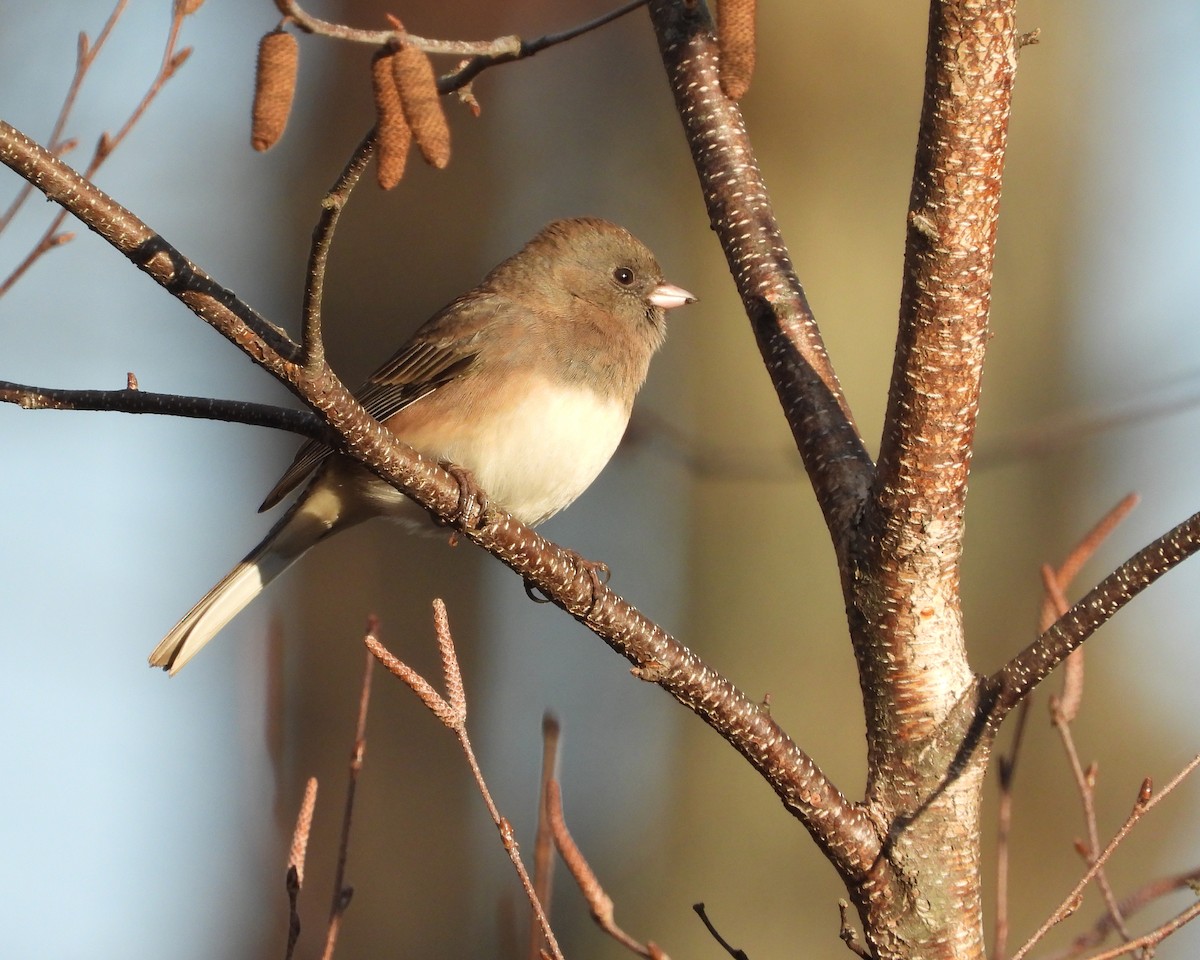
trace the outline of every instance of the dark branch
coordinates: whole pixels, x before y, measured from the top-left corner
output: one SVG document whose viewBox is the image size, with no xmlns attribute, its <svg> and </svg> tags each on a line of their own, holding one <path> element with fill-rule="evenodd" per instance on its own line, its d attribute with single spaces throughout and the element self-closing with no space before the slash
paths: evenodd
<svg viewBox="0 0 1200 960">
<path fill-rule="evenodd" d="M 1113 571 L 1046 631 L 987 681 L 996 691 L 996 698 L 990 721 L 995 726 L 1074 650 L 1142 591 L 1200 549 L 1200 513 L 1196 513 L 1148 545 Z"/>
<path fill-rule="evenodd" d="M 873 469 L 828 357 L 812 312 L 789 258 L 738 107 L 721 92 L 713 25 L 703 5 L 654 0 L 649 9 L 714 231 L 719 239 L 766 365 L 836 545 L 842 543 L 865 496 Z"/>
<path fill-rule="evenodd" d="M 139 389 L 95 390 L 47 388 L 0 381 L 0 402 L 14 404 L 28 410 L 64 410 L 120 412 L 135 414 L 148 414 L 212 420 L 278 429 L 300 434 L 327 444 L 337 444 L 338 438 L 321 420 L 308 411 L 283 408 L 259 403 L 148 392 Z"/>
</svg>

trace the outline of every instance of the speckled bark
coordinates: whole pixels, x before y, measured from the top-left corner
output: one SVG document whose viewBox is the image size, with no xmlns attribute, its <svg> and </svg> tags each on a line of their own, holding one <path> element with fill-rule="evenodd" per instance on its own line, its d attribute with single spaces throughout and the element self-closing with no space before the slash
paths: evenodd
<svg viewBox="0 0 1200 960">
<path fill-rule="evenodd" d="M 1012 1 L 934 2 L 931 7 L 925 93 L 916 160 L 896 356 L 879 466 L 873 470 L 863 451 L 781 240 L 736 107 L 720 96 L 708 20 L 699 3 L 661 0 L 649 6 L 708 209 L 838 550 L 843 586 L 865 701 L 869 762 L 866 809 L 879 835 L 881 855 L 864 875 L 840 866 L 863 922 L 868 945 L 879 958 L 978 957 L 983 953 L 979 873 L 979 805 L 991 729 L 981 720 L 990 705 L 975 702 L 981 690 L 967 663 L 961 620 L 959 576 L 964 506 L 984 352 L 1006 127 L 1017 55 Z"/>
<path fill-rule="evenodd" d="M 649 7 L 664 63 L 700 181 L 710 220 L 724 252 L 762 355 L 836 545 L 842 542 L 865 497 L 872 467 L 832 367 L 819 331 L 784 244 L 739 109 L 721 90 L 713 25 L 704 4 L 655 0 Z"/>
<path fill-rule="evenodd" d="M 978 728 L 979 711 L 970 707 L 978 693 L 963 638 L 959 578 L 965 501 L 985 350 L 1005 142 L 1016 62 L 1015 3 L 1010 0 L 936 0 L 931 5 L 925 91 L 912 190 L 896 353 L 878 466 L 844 587 L 866 709 L 868 752 L 867 805 L 890 837 L 889 858 L 904 885 L 890 891 L 863 890 L 855 897 L 872 946 L 881 957 L 973 958 L 984 956 L 979 866 L 979 808 L 991 730 Z"/>
</svg>

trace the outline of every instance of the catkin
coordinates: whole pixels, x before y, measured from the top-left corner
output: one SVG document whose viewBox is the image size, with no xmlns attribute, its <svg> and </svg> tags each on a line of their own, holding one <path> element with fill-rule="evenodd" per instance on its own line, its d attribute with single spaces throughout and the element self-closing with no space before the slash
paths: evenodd
<svg viewBox="0 0 1200 960">
<path fill-rule="evenodd" d="M 438 169 L 444 168 L 450 160 L 450 134 L 438 91 L 432 65 L 426 53 L 415 45 L 404 43 L 399 48 L 393 62 L 395 81 L 399 90 L 405 116 L 412 131 L 413 137 L 425 161 Z"/>
<path fill-rule="evenodd" d="M 176 6 L 178 13 L 182 16 L 187 16 L 195 13 L 200 7 L 205 0 L 176 0 Z"/>
<path fill-rule="evenodd" d="M 755 24 L 757 0 L 717 0 L 721 87 L 730 99 L 736 101 L 740 100 L 748 90 L 755 65 L 756 50 Z"/>
<path fill-rule="evenodd" d="M 391 47 L 385 47 L 376 53 L 372 61 L 372 80 L 376 112 L 376 140 L 377 180 L 381 188 L 389 190 L 399 183 L 403 176 L 412 136 L 404 114 L 399 90 L 395 79 L 393 62 L 398 53 Z"/>
<path fill-rule="evenodd" d="M 255 90 L 252 111 L 252 147 L 258 151 L 265 151 L 277 142 L 285 130 L 295 91 L 298 66 L 298 44 L 294 36 L 281 29 L 263 35 L 258 50 Z"/>
</svg>

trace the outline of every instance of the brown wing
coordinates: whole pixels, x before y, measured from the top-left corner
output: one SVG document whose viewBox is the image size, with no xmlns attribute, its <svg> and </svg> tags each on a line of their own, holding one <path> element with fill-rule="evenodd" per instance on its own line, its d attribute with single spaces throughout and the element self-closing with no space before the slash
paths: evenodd
<svg viewBox="0 0 1200 960">
<path fill-rule="evenodd" d="M 428 321 L 405 346 L 380 367 L 355 393 L 356 398 L 375 419 L 381 421 L 432 393 L 440 387 L 462 376 L 473 364 L 477 355 L 475 348 L 478 335 L 495 316 L 504 299 L 490 292 L 480 291 L 459 298 Z M 260 512 L 270 509 L 285 497 L 332 452 L 331 448 L 317 441 L 309 441 L 299 449 L 292 464 L 268 494 L 259 508 Z"/>
</svg>

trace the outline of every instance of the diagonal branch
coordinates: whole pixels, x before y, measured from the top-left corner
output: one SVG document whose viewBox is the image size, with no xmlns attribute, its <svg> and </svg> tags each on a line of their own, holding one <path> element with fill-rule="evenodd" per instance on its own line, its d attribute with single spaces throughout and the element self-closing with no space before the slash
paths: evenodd
<svg viewBox="0 0 1200 960">
<path fill-rule="evenodd" d="M 0 120 L 0 159 L 77 217 L 301 398 L 339 437 L 337 447 L 410 496 L 419 505 L 497 557 L 634 664 L 634 675 L 657 684 L 719 731 L 767 779 L 788 810 L 798 817 L 845 876 L 862 876 L 879 852 L 879 836 L 863 810 L 848 801 L 771 717 L 770 713 L 595 578 L 574 553 L 555 546 L 499 509 L 461 511 L 459 485 L 450 473 L 416 452 L 371 418 L 326 364 L 311 370 L 300 363 L 300 347 L 192 264 L 149 227 L 55 157 Z"/>
<path fill-rule="evenodd" d="M 654 0 L 649 8 L 670 84 L 699 176 L 711 223 L 719 239 L 766 364 L 839 554 L 871 480 L 872 465 L 828 357 L 812 312 L 789 258 L 738 107 L 721 92 L 713 24 L 703 4 Z"/>
<path fill-rule="evenodd" d="M 995 726 L 1074 650 L 1142 591 L 1200 549 L 1200 513 L 1196 513 L 1145 547 L 1114 570 L 1037 639 L 990 677 L 987 682 L 995 692 L 995 701 L 990 714 L 990 723 Z"/>
</svg>

